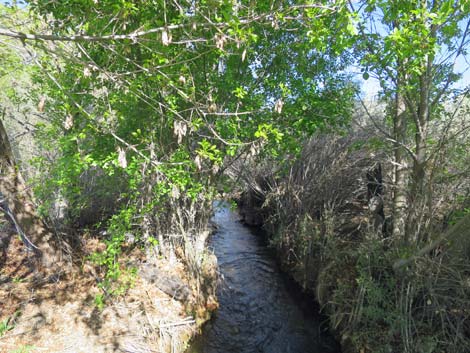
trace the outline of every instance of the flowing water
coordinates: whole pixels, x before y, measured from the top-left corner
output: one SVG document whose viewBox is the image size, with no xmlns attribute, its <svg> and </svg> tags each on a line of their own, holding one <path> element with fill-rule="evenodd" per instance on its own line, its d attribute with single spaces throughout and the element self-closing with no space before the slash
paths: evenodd
<svg viewBox="0 0 470 353">
<path fill-rule="evenodd" d="M 240 223 L 237 215 L 224 204 L 217 207 L 214 219 L 219 228 L 209 244 L 213 249 L 218 259 L 220 273 L 222 277 L 218 292 L 220 307 L 211 320 L 204 326 L 202 334 L 194 340 L 187 353 L 335 353 L 340 352 L 337 344 L 324 330 L 313 304 L 298 294 L 298 288 L 292 289 L 295 285 L 280 272 L 272 255 L 257 236 L 251 230 Z"/>
</svg>

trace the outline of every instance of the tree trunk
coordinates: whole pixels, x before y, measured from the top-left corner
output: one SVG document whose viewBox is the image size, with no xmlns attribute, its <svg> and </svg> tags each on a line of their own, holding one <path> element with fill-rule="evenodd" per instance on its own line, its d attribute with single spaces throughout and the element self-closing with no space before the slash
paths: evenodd
<svg viewBox="0 0 470 353">
<path fill-rule="evenodd" d="M 393 208 L 393 224 L 392 235 L 394 239 L 404 239 L 406 242 L 406 222 L 408 209 L 407 188 L 407 169 L 406 152 L 402 146 L 406 141 L 406 110 L 404 102 L 398 88 L 397 90 L 394 111 L 393 122 L 394 120 L 394 137 L 396 141 L 394 148 L 394 185 Z"/>
<path fill-rule="evenodd" d="M 428 134 L 428 125 L 430 118 L 430 91 L 432 75 L 432 59 L 427 56 L 424 65 L 425 68 L 419 78 L 419 93 L 416 112 L 414 121 L 416 130 L 415 139 L 415 157 L 413 163 L 413 171 L 411 177 L 410 210 L 407 223 L 407 233 L 411 241 L 416 244 L 423 240 L 427 233 L 432 215 L 432 182 L 427 174 L 428 169 L 428 148 L 427 144 Z"/>
<path fill-rule="evenodd" d="M 415 138 L 415 155 L 411 177 L 411 182 L 410 203 L 411 209 L 408 213 L 407 228 L 407 233 L 410 241 L 416 244 L 420 241 L 427 227 L 429 215 L 428 204 L 428 200 L 432 199 L 432 195 L 428 193 L 432 190 L 426 190 L 427 180 L 426 181 L 427 159 L 427 118 L 423 118 L 423 113 L 427 116 L 427 104 L 424 104 L 423 111 L 418 113 L 419 119 L 416 126 L 417 130 Z"/>
<path fill-rule="evenodd" d="M 50 268 L 54 265 L 58 265 L 60 259 L 59 252 L 53 248 L 52 243 L 54 238 L 53 234 L 39 217 L 35 211 L 32 201 L 32 196 L 27 188 L 23 179 L 15 162 L 10 143 L 2 121 L 0 118 L 0 191 L 5 198 L 7 206 L 15 218 L 16 224 L 27 237 L 36 246 L 32 250 L 40 265 Z"/>
</svg>

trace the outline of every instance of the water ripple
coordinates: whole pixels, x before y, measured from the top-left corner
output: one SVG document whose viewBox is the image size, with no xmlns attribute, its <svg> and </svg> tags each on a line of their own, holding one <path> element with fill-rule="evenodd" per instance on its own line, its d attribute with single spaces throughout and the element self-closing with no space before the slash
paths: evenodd
<svg viewBox="0 0 470 353">
<path fill-rule="evenodd" d="M 308 315 L 301 309 L 297 299 L 292 296 L 292 291 L 267 250 L 260 243 L 258 238 L 238 221 L 238 216 L 225 207 L 217 209 L 214 219 L 218 226 L 218 233 L 212 238 L 210 246 L 213 248 L 218 259 L 222 279 L 218 292 L 220 307 L 210 322 L 204 327 L 203 334 L 195 340 L 187 353 L 335 353 L 340 351 L 331 337 L 321 331 L 318 316 Z"/>
</svg>

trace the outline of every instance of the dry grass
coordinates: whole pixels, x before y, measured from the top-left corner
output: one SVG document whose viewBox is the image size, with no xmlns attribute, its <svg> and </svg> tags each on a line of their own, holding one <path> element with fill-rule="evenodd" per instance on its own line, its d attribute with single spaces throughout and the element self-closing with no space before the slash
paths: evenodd
<svg viewBox="0 0 470 353">
<path fill-rule="evenodd" d="M 361 132 L 351 132 L 348 136 L 328 135 L 315 135 L 305 146 L 303 152 L 287 173 L 279 176 L 280 167 L 261 163 L 250 170 L 251 197 L 246 200 L 258 202 L 249 212 L 258 212 L 271 236 L 272 245 L 276 247 L 286 270 L 305 288 L 314 292 L 342 343 L 344 352 L 379 353 L 395 352 L 416 353 L 467 353 L 470 342 L 470 295 L 469 237 L 466 229 L 458 235 L 440 242 L 439 247 L 418 256 L 419 250 L 388 237 L 388 233 L 379 231 L 372 224 L 367 199 L 367 170 L 379 161 L 383 166 L 385 216 L 389 216 L 393 187 L 390 176 L 391 167 L 384 155 L 375 153 L 385 148 L 378 138 Z M 463 164 L 458 158 L 451 169 L 449 163 L 442 168 L 454 171 L 449 176 L 442 172 L 434 185 L 432 224 L 423 228 L 427 229 L 429 242 L 437 238 L 451 211 L 461 209 L 468 200 L 468 173 L 459 172 Z M 412 259 L 398 271 L 392 266 L 400 259 Z"/>
<path fill-rule="evenodd" d="M 28 256 L 22 251 L 23 245 L 13 237 L 7 247 L 2 267 L 2 282 L 0 288 L 0 295 L 3 299 L 0 305 L 0 321 L 15 316 L 12 324 L 13 328 L 0 337 L 0 352 L 12 352 L 23 349 L 33 352 L 84 352 L 88 353 L 121 352 L 153 352 L 178 353 L 184 351 L 189 340 L 195 333 L 202 320 L 199 314 L 208 315 L 196 303 L 197 290 L 187 276 L 184 264 L 178 260 L 170 264 L 169 261 L 161 259 L 154 264 L 156 271 L 162 275 L 170 275 L 178 278 L 192 288 L 193 294 L 184 304 L 172 298 L 147 281 L 137 276 L 132 287 L 128 291 L 125 296 L 114 298 L 101 310 L 95 305 L 94 299 L 96 295 L 101 293 L 96 281 L 99 270 L 86 261 L 80 269 L 75 264 L 56 277 L 44 278 L 40 273 L 27 270 Z M 122 262 L 138 264 L 146 257 L 139 251 L 134 249 Z M 83 248 L 85 253 L 94 251 L 103 245 L 99 240 L 93 239 L 87 242 Z M 3 237 L 9 236 L 3 232 Z"/>
</svg>

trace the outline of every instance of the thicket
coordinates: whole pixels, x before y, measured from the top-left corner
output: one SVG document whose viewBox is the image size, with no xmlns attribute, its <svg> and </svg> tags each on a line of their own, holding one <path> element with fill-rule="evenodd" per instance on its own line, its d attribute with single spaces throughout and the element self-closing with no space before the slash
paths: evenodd
<svg viewBox="0 0 470 353">
<path fill-rule="evenodd" d="M 242 208 L 249 209 L 268 232 L 271 246 L 276 249 L 283 266 L 304 288 L 314 294 L 342 343 L 345 352 L 466 352 L 470 343 L 470 296 L 469 227 L 470 175 L 468 169 L 468 152 L 463 155 L 460 151 L 468 149 L 469 140 L 467 135 L 453 134 L 440 152 L 444 157 L 436 161 L 432 216 L 428 224 L 419 224 L 427 233 L 421 236 L 427 240 L 413 246 L 393 236 L 393 167 L 390 163 L 393 153 L 386 145 L 374 125 L 356 125 L 344 134 L 330 133 L 317 133 L 303 147 L 301 155 L 287 164 L 279 165 L 267 160 L 260 162 L 244 176 L 252 184 L 242 199 Z M 469 124 L 467 108 L 461 108 L 453 122 L 460 127 L 450 127 L 454 132 Z M 447 128 L 444 120 L 436 125 L 432 138 L 436 138 Z M 370 190 L 379 191 L 383 207 L 378 213 L 375 195 Z M 386 130 L 386 123 L 376 116 Z"/>
<path fill-rule="evenodd" d="M 251 189 L 244 203 L 259 214 L 286 266 L 300 282 L 309 288 L 315 287 L 318 299 L 330 316 L 332 325 L 343 335 L 343 344 L 354 351 L 463 352 L 467 350 L 469 333 L 468 311 L 462 308 L 468 305 L 467 229 L 468 217 L 468 91 L 455 85 L 461 77 L 455 63 L 467 55 L 469 29 L 468 2 L 438 1 L 434 2 L 404 1 L 387 2 L 366 1 L 348 4 L 356 16 L 349 49 L 365 80 L 373 77 L 380 86 L 380 106 L 373 110 L 358 95 L 356 109 L 361 112 L 349 130 L 329 129 L 330 134 L 316 134 L 306 143 L 300 156 L 291 155 L 280 160 L 269 158 L 258 162 L 244 176 Z"/>
</svg>

